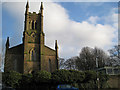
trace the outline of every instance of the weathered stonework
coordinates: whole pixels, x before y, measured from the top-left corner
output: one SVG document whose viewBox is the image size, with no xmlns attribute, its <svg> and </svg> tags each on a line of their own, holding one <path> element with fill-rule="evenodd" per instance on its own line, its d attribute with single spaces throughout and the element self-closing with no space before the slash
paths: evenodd
<svg viewBox="0 0 120 90">
<path fill-rule="evenodd" d="M 55 50 L 52 49 L 48 47 L 44 44 L 44 37 L 45 35 L 43 31 L 43 6 L 41 2 L 40 12 L 37 15 L 36 12 L 32 12 L 34 13 L 29 12 L 29 5 L 27 1 L 26 7 L 24 28 L 23 37 L 23 43 L 14 47 L 10 48 L 9 47 L 9 38 L 7 39 L 6 46 L 5 63 L 5 71 L 10 70 L 14 70 L 21 73 L 31 73 L 32 71 L 45 70 L 51 72 L 56 71 L 54 70 L 58 69 L 58 49 L 57 40 L 55 43 Z"/>
</svg>

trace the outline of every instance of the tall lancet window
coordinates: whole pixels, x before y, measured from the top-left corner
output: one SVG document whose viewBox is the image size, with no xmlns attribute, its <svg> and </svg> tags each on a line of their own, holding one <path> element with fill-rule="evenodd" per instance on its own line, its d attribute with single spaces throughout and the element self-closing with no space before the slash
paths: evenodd
<svg viewBox="0 0 120 90">
<path fill-rule="evenodd" d="M 29 23 L 30 27 L 31 30 L 32 28 L 32 19 Z"/>
<path fill-rule="evenodd" d="M 15 59 L 14 64 L 14 70 L 17 71 L 17 59 Z"/>
<path fill-rule="evenodd" d="M 34 53 L 32 49 L 31 60 L 34 60 Z"/>
<path fill-rule="evenodd" d="M 32 61 L 36 61 L 36 52 L 33 48 L 30 52 L 30 60 Z"/>
<path fill-rule="evenodd" d="M 37 22 L 35 22 L 35 29 L 37 29 Z"/>
<path fill-rule="evenodd" d="M 52 72 L 51 60 L 50 58 L 49 61 L 49 72 Z"/>
<path fill-rule="evenodd" d="M 34 19 L 32 22 L 32 29 L 34 29 Z"/>
<path fill-rule="evenodd" d="M 34 55 L 34 59 L 32 60 L 36 61 L 36 54 L 37 54 L 35 50 Z"/>
</svg>

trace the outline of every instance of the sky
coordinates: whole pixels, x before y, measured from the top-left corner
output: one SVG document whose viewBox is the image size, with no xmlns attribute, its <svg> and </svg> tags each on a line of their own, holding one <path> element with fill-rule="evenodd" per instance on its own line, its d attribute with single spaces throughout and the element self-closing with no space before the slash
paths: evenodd
<svg viewBox="0 0 120 90">
<path fill-rule="evenodd" d="M 95 47 L 95 46 L 102 49 L 106 51 L 111 48 L 115 45 L 118 44 L 118 3 L 116 2 L 45 2 L 43 3 L 44 9 L 44 24 L 45 40 L 45 44 L 50 47 L 54 49 L 55 45 L 55 40 L 58 40 L 59 53 L 59 57 L 67 59 L 72 57 L 74 56 L 78 56 L 80 52 L 81 48 L 88 46 L 89 47 Z M 10 47 L 12 47 L 21 43 L 22 43 L 22 40 L 24 28 L 24 17 L 26 2 L 3 2 L 2 5 L 2 44 L 3 48 L 4 48 L 7 37 L 10 37 Z M 29 2 L 29 7 L 30 12 L 39 12 L 40 6 L 40 2 Z"/>
</svg>

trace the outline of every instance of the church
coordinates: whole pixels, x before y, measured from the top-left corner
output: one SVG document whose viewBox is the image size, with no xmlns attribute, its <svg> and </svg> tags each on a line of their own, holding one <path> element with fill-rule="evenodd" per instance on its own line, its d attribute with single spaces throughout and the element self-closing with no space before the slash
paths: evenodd
<svg viewBox="0 0 120 90">
<path fill-rule="evenodd" d="M 29 12 L 29 3 L 27 2 L 26 6 L 25 15 L 24 28 L 23 37 L 22 39 L 23 43 L 16 46 L 10 48 L 9 37 L 7 39 L 6 44 L 5 61 L 4 70 L 5 72 L 11 70 L 13 70 L 22 73 L 31 73 L 35 71 L 44 70 L 50 72 L 52 72 L 58 69 L 58 47 L 57 40 L 55 40 L 55 49 L 51 49 L 51 48 L 45 45 L 45 39 L 44 41 L 45 35 L 43 27 L 43 5 L 42 1 L 41 4 L 40 8 L 39 13 L 33 12 L 34 13 Z"/>
</svg>

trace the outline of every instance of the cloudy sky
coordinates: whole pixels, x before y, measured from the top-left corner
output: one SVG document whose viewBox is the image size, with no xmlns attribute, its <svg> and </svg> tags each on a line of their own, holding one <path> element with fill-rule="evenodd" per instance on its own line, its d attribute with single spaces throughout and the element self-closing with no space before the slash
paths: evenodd
<svg viewBox="0 0 120 90">
<path fill-rule="evenodd" d="M 103 49 L 106 51 L 118 43 L 118 3 L 116 2 L 55 2 L 45 2 L 43 3 L 44 7 L 44 24 L 45 40 L 45 44 L 50 47 L 54 49 L 55 45 L 54 47 L 55 40 L 58 40 L 59 48 L 59 56 L 66 59 L 75 56 L 79 55 L 80 49 L 86 46 L 93 47 L 98 47 Z M 24 28 L 24 17 L 26 2 L 3 2 L 2 5 L 2 39 L 3 43 L 2 44 L 4 47 L 6 39 L 9 35 L 10 39 L 10 47 L 12 47 L 21 43 L 22 43 L 22 39 Z M 29 7 L 30 12 L 38 12 L 40 8 L 40 2 L 31 2 L 29 3 L 30 9 Z"/>
</svg>

